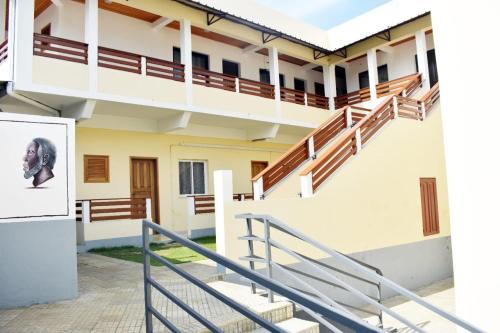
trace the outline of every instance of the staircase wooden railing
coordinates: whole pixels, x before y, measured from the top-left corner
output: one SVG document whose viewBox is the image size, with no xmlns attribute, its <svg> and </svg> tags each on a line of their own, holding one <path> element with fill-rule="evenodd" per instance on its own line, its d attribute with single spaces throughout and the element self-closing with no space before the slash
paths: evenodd
<svg viewBox="0 0 500 333">
<path fill-rule="evenodd" d="M 88 44 L 66 39 L 38 34 L 34 34 L 33 47 L 33 54 L 38 56 L 54 58 L 56 59 L 86 64 L 88 63 Z"/>
<path fill-rule="evenodd" d="M 401 95 L 405 97 L 410 96 L 421 84 L 421 73 L 416 73 L 414 74 L 408 75 L 397 79 L 381 83 L 376 86 L 377 90 L 377 97 L 383 97 L 389 95 Z"/>
<path fill-rule="evenodd" d="M 285 154 L 252 179 L 254 186 L 254 192 L 258 198 L 270 189 L 290 174 L 306 161 L 316 157 L 316 153 L 344 130 L 352 125 L 353 120 L 351 114 L 351 108 L 346 106 L 338 111 L 335 115 L 330 118 L 288 150 Z M 363 113 L 365 109 L 358 111 L 359 116 Z"/>
<path fill-rule="evenodd" d="M 107 68 L 141 74 L 142 70 L 141 69 L 141 55 L 136 54 L 132 53 L 99 46 L 98 49 L 98 66 Z"/>
<path fill-rule="evenodd" d="M 371 97 L 369 88 L 365 88 L 359 90 L 342 95 L 335 97 L 335 108 L 338 109 L 348 105 L 351 105 L 363 102 L 370 100 Z"/>
<path fill-rule="evenodd" d="M 193 83 L 199 85 L 231 91 L 236 92 L 236 77 L 206 70 L 202 69 L 194 68 L 193 71 Z"/>
<path fill-rule="evenodd" d="M 8 53 L 8 40 L 4 40 L 0 45 L 0 63 L 7 59 Z"/>
<path fill-rule="evenodd" d="M 325 182 L 331 175 L 349 160 L 352 156 L 356 155 L 369 140 L 383 128 L 383 126 L 398 116 L 419 120 L 424 120 L 428 112 L 439 98 L 439 82 L 421 98 L 417 100 L 393 94 L 385 97 L 380 105 L 364 117 L 349 130 L 340 136 L 335 143 L 328 148 L 323 154 L 310 165 L 300 173 L 301 178 L 302 191 L 302 195 L 308 196 L 315 192 L 319 186 Z"/>
</svg>

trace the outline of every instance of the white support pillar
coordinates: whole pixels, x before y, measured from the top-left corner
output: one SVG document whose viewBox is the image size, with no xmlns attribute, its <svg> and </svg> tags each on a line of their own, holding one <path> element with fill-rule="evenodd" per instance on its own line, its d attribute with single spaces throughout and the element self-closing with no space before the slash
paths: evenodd
<svg viewBox="0 0 500 333">
<path fill-rule="evenodd" d="M 97 77 L 98 71 L 98 6 L 98 0 L 85 0 L 85 41 L 88 45 L 88 59 L 89 81 L 89 90 L 92 92 L 97 92 L 97 87 L 98 81 Z"/>
<path fill-rule="evenodd" d="M 313 187 L 312 172 L 311 172 L 306 175 L 304 175 L 300 176 L 301 188 L 301 197 L 304 198 L 309 198 L 313 196 Z"/>
<path fill-rule="evenodd" d="M 32 69 L 33 47 L 34 19 L 33 20 L 34 6 L 34 1 L 24 1 L 10 1 L 11 5 L 9 8 L 14 9 L 14 13 L 10 12 L 9 37 L 10 41 L 9 45 L 9 49 L 13 42 L 14 46 L 12 52 L 9 51 L 8 56 L 12 59 L 11 54 L 17 58 L 12 62 L 14 64 L 13 73 L 14 80 L 17 87 L 22 86 L 25 84 L 30 85 L 32 82 Z"/>
<path fill-rule="evenodd" d="M 269 58 L 269 62 L 270 82 L 274 87 L 275 94 L 276 110 L 276 114 L 281 117 L 281 98 L 279 74 L 279 66 L 278 51 L 276 47 L 270 47 L 268 50 Z"/>
<path fill-rule="evenodd" d="M 377 55 L 376 50 L 375 48 L 368 50 L 367 55 L 368 70 L 369 78 L 369 86 L 370 90 L 371 100 L 373 100 L 377 99 L 377 96 L 376 87 L 378 83 Z"/>
<path fill-rule="evenodd" d="M 87 224 L 91 222 L 90 207 L 90 201 L 86 200 L 87 201 L 82 201 L 82 223 Z"/>
<path fill-rule="evenodd" d="M 224 205 L 233 201 L 233 191 L 232 170 L 216 170 L 214 173 L 214 187 L 216 228 L 216 245 L 217 253 L 224 256 L 226 255 L 225 239 L 226 235 L 225 224 L 225 216 Z M 224 267 L 218 265 L 218 270 L 221 274 L 225 271 Z"/>
<path fill-rule="evenodd" d="M 254 201 L 263 200 L 264 191 L 263 188 L 263 179 L 261 176 L 260 178 L 253 182 Z"/>
<path fill-rule="evenodd" d="M 419 73 L 421 73 L 422 83 L 424 90 L 430 89 L 429 73 L 427 55 L 426 36 L 424 30 L 418 30 L 415 35 L 416 44 L 417 58 L 418 63 Z"/>
<path fill-rule="evenodd" d="M 335 98 L 337 94 L 336 91 L 336 84 L 335 65 L 324 65 L 323 68 L 324 83 L 325 91 L 325 96 L 328 97 L 329 101 L 329 110 L 334 112 L 335 108 Z"/>
<path fill-rule="evenodd" d="M 181 62 L 185 67 L 185 74 L 186 96 L 186 102 L 188 106 L 192 105 L 193 88 L 192 79 L 193 76 L 192 71 L 192 44 L 191 25 L 191 21 L 183 18 L 180 22 L 180 40 L 181 58 Z"/>
</svg>

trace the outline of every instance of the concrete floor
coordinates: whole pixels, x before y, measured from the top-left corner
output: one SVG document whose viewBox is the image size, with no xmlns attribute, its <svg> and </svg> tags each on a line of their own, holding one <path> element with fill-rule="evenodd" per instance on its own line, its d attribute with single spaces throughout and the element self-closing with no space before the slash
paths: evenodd
<svg viewBox="0 0 500 333">
<path fill-rule="evenodd" d="M 144 332 L 144 313 L 142 265 L 89 253 L 78 255 L 79 288 L 80 294 L 77 299 L 48 304 L 42 304 L 21 308 L 0 310 L 0 333 L 31 333 L 76 332 L 82 333 L 99 332 Z M 161 267 L 152 267 L 152 276 L 164 286 L 193 307 L 217 325 L 237 321 L 242 316 L 197 288 L 171 272 Z M 440 333 L 455 332 L 454 328 L 415 304 L 399 298 L 393 298 L 383 303 L 415 322 L 426 331 Z M 153 292 L 153 306 L 164 314 L 185 332 L 200 331 L 201 325 L 191 318 L 157 292 Z M 416 292 L 434 304 L 450 312 L 454 312 L 453 280 L 449 279 L 420 290 Z M 219 280 L 215 267 L 208 260 L 181 265 L 181 267 L 207 283 Z M 397 327 L 403 332 L 411 332 L 386 315 L 384 319 L 385 327 Z M 154 318 L 155 332 L 167 331 Z"/>
</svg>

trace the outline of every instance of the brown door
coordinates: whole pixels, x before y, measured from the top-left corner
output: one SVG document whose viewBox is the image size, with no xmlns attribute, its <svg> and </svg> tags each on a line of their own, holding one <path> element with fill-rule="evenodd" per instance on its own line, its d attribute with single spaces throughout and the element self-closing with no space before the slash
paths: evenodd
<svg viewBox="0 0 500 333">
<path fill-rule="evenodd" d="M 252 178 L 259 174 L 261 172 L 266 168 L 268 167 L 268 162 L 266 161 L 252 161 L 251 164 L 251 170 Z"/>
<path fill-rule="evenodd" d="M 152 212 L 152 218 L 155 223 L 159 223 L 158 187 L 157 176 L 157 160 L 152 158 L 131 158 L 131 198 L 151 198 Z"/>
</svg>

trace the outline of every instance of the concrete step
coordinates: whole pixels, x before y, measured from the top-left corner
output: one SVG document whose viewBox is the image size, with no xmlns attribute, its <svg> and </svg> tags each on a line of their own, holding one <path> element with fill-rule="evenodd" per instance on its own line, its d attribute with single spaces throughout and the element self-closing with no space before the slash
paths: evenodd
<svg viewBox="0 0 500 333">
<path fill-rule="evenodd" d="M 296 318 L 292 318 L 285 321 L 276 324 L 279 327 L 290 333 L 319 333 L 319 324 L 315 322 L 305 320 Z M 268 331 L 263 328 L 260 328 L 250 332 L 253 333 L 263 333 Z"/>
<path fill-rule="evenodd" d="M 293 314 L 293 306 L 291 302 L 278 300 L 273 303 L 269 303 L 266 297 L 261 296 L 258 294 L 252 294 L 248 285 L 243 285 L 225 281 L 216 281 L 208 283 L 208 285 L 237 302 L 243 306 L 254 312 L 263 318 L 274 323 L 278 323 L 286 321 L 292 318 Z M 256 324 L 251 320 L 243 316 L 233 312 L 227 316 L 223 316 L 213 323 L 226 332 L 249 332 L 257 328 Z"/>
</svg>

